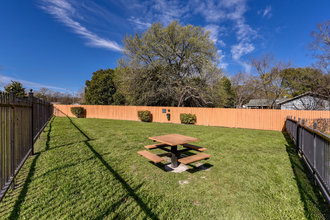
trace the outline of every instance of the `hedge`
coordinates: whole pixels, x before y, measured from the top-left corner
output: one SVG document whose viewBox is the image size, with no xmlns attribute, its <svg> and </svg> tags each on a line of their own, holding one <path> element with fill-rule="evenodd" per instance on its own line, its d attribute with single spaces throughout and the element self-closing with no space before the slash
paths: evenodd
<svg viewBox="0 0 330 220">
<path fill-rule="evenodd" d="M 181 113 L 180 115 L 180 119 L 181 123 L 186 124 L 194 124 L 196 121 L 196 115 L 184 113 Z"/>
<path fill-rule="evenodd" d="M 71 107 L 70 109 L 71 113 L 77 117 L 77 118 L 83 114 L 84 108 L 82 107 Z"/>
<path fill-rule="evenodd" d="M 138 111 L 138 117 L 141 121 L 146 122 L 150 122 L 151 120 L 151 115 L 150 111 L 146 111 L 148 110 L 144 111 Z"/>
</svg>

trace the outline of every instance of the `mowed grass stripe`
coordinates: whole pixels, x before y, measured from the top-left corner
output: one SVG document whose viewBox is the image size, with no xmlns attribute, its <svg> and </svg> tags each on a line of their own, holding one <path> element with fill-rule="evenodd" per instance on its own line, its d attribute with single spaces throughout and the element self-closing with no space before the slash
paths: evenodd
<svg viewBox="0 0 330 220">
<path fill-rule="evenodd" d="M 0 219 L 152 219 L 326 219 L 329 214 L 325 201 L 313 183 L 306 169 L 294 152 L 292 143 L 280 132 L 227 128 L 139 122 L 113 120 L 55 117 L 36 145 L 36 155 L 29 158 L 18 177 L 16 190 L 9 192 L 0 206 Z M 148 137 L 168 134 L 177 133 L 202 139 L 196 145 L 207 148 L 206 153 L 212 155 L 210 159 L 202 162 L 210 171 L 200 170 L 197 166 L 197 162 L 188 165 L 189 171 L 177 174 L 164 171 L 165 161 L 156 165 L 137 155 L 138 151 L 145 150 L 144 146 L 154 144 Z M 161 149 L 153 149 L 152 153 L 163 153 Z M 193 152 L 186 155 L 196 154 Z"/>
</svg>

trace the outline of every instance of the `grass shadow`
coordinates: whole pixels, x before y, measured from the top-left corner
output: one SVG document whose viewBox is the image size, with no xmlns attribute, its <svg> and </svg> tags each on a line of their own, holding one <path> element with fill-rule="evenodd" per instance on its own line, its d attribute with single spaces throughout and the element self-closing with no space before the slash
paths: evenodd
<svg viewBox="0 0 330 220">
<path fill-rule="evenodd" d="M 126 203 L 128 197 L 130 197 L 130 194 L 126 194 L 125 196 L 120 199 L 120 200 L 113 204 L 104 211 L 98 216 L 94 219 L 103 219 L 108 216 L 111 212 L 115 212 L 119 207 L 121 205 L 125 203 Z M 118 213 L 111 219 L 125 219 L 125 216 L 121 216 L 120 213 Z M 142 187 L 143 184 L 139 184 L 134 190 L 135 191 Z"/>
<path fill-rule="evenodd" d="M 100 161 L 112 174 L 121 184 L 123 187 L 128 193 L 128 195 L 134 199 L 146 215 L 150 218 L 154 220 L 156 220 L 159 218 L 152 212 L 153 211 L 146 206 L 148 205 L 144 203 L 140 197 L 136 194 L 134 189 L 112 168 L 103 158 L 102 155 L 97 152 L 89 143 L 90 140 L 92 140 L 89 136 L 84 133 L 71 119 L 71 118 L 67 116 L 67 117 L 71 123 L 87 140 L 83 142 L 86 144 L 86 145 L 92 152 Z"/>
<path fill-rule="evenodd" d="M 199 166 L 191 165 L 193 164 L 189 165 L 191 168 L 187 170 L 187 172 L 192 173 L 203 171 L 211 171 L 208 169 L 210 169 L 214 166 L 211 164 L 207 163 L 203 163 L 203 165 Z"/>
<path fill-rule="evenodd" d="M 213 165 L 208 163 L 203 163 L 202 167 L 196 166 L 192 164 L 185 165 L 191 168 L 185 170 L 190 173 L 194 173 L 198 172 L 203 171 L 212 167 L 213 167 Z M 165 168 L 166 164 L 169 164 L 171 163 L 167 161 L 165 165 L 164 163 L 155 163 L 151 161 L 148 161 L 150 164 L 160 169 L 165 172 L 173 172 L 170 170 L 166 170 Z M 192 155 L 194 155 L 193 153 Z"/>
<path fill-rule="evenodd" d="M 40 152 L 33 154 L 33 160 L 30 166 L 30 168 L 27 176 L 23 185 L 23 187 L 14 205 L 14 207 L 9 217 L 9 219 L 18 219 L 19 217 L 20 212 L 22 203 L 25 201 L 26 196 L 28 192 L 29 186 L 35 173 L 36 169 L 36 165 L 37 161 L 41 154 L 41 152 Z M 47 134 L 46 146 L 46 150 L 48 150 L 49 149 L 50 135 L 52 128 L 52 124 L 55 117 L 53 117 L 49 123 L 48 126 L 49 128 Z"/>
<path fill-rule="evenodd" d="M 78 142 L 73 142 L 61 145 L 59 145 L 55 147 L 43 150 L 39 151 L 41 152 L 45 152 L 51 150 L 53 150 L 64 147 L 67 147 L 71 145 L 82 143 L 84 143 L 84 141 L 76 141 Z M 91 139 L 90 141 L 97 140 L 95 139 Z"/>
<path fill-rule="evenodd" d="M 301 201 L 303 202 L 305 215 L 307 219 L 314 219 L 319 218 L 319 216 L 315 216 L 317 212 L 316 209 L 323 214 L 324 219 L 330 219 L 330 213 L 329 206 L 326 201 L 318 187 L 318 185 L 314 182 L 313 177 L 308 168 L 301 158 L 298 156 L 294 142 L 291 139 L 288 133 L 282 131 L 282 133 L 285 138 L 287 142 L 286 149 L 291 165 L 293 171 L 300 195 Z"/>
</svg>

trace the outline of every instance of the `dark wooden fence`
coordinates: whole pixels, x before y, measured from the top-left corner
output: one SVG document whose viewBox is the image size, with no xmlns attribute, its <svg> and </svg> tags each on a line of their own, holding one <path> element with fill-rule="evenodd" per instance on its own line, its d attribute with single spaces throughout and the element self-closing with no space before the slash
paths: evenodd
<svg viewBox="0 0 330 220">
<path fill-rule="evenodd" d="M 15 97 L 13 92 L 9 93 L 0 93 L 0 173 L 0 202 L 11 185 L 14 190 L 14 178 L 30 154 L 34 154 L 33 149 L 33 145 L 53 115 L 53 105 L 50 104 L 34 97 L 31 89 L 28 99 Z"/>
<path fill-rule="evenodd" d="M 295 143 L 297 147 L 297 149 L 303 160 L 312 174 L 316 182 L 320 188 L 328 203 L 330 204 L 330 188 L 329 190 L 330 182 L 330 137 L 327 135 L 317 130 L 317 125 L 315 121 L 313 128 L 306 126 L 304 118 L 303 120 L 299 119 L 295 120 L 292 116 L 287 118 L 286 123 L 286 130 L 289 134 L 291 138 Z"/>
</svg>

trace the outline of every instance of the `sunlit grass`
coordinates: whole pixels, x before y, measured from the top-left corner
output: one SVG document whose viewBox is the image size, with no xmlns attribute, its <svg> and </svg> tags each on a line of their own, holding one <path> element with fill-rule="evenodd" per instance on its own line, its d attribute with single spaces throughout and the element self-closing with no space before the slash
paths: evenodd
<svg viewBox="0 0 330 220">
<path fill-rule="evenodd" d="M 294 146 L 289 143 L 281 132 L 213 127 L 111 120 L 57 117 L 50 124 L 36 145 L 36 155 L 28 159 L 17 179 L 17 189 L 9 192 L 0 206 L 0 219 L 159 219 L 325 219 L 329 212 L 324 199 L 306 173 L 306 169 L 294 152 Z M 137 151 L 144 150 L 143 146 L 154 143 L 147 137 L 175 133 L 201 138 L 197 145 L 208 148 L 206 152 L 212 155 L 210 159 L 202 162 L 210 171 L 200 170 L 195 163 L 188 165 L 190 169 L 182 173 L 164 172 L 164 163 L 155 165 L 137 154 Z M 158 149 L 152 153 L 163 152 Z"/>
</svg>

